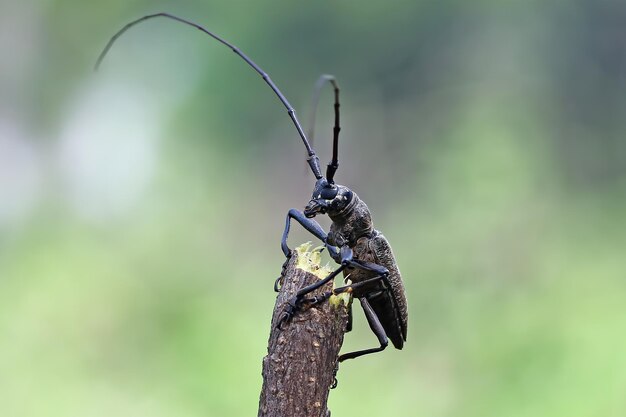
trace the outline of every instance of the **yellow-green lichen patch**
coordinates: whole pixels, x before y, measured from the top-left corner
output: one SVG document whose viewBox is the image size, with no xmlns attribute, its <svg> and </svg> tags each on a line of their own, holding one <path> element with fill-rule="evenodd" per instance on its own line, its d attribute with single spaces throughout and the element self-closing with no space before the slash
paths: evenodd
<svg viewBox="0 0 626 417">
<path fill-rule="evenodd" d="M 329 302 L 332 306 L 337 307 L 338 307 L 343 303 L 344 306 L 349 306 L 352 300 L 352 298 L 351 294 L 347 293 L 342 293 L 337 295 L 333 295 L 329 298 Z"/>
<path fill-rule="evenodd" d="M 352 301 L 352 297 L 351 293 L 345 292 L 337 295 L 332 295 L 329 300 L 329 302 L 332 306 L 337 307 L 338 307 L 343 303 L 344 306 L 348 307 Z M 352 280 L 346 279 L 345 284 L 348 285 L 352 284 Z"/>
<path fill-rule="evenodd" d="M 298 261 L 297 268 L 313 274 L 319 278 L 322 279 L 328 276 L 333 270 L 327 265 L 321 266 L 321 250 L 325 247 L 319 246 L 311 249 L 311 242 L 307 242 L 302 244 L 295 249 L 298 257 Z"/>
<path fill-rule="evenodd" d="M 327 264 L 321 267 L 321 252 L 324 246 L 319 246 L 312 249 L 312 242 L 306 242 L 295 249 L 297 253 L 297 268 L 307 272 L 311 273 L 321 279 L 325 278 L 334 270 Z M 341 293 L 343 294 L 333 295 L 329 298 L 329 303 L 333 306 L 338 307 L 343 303 L 346 307 L 352 302 L 352 296 L 348 293 Z M 350 281 L 347 282 L 349 285 Z"/>
</svg>

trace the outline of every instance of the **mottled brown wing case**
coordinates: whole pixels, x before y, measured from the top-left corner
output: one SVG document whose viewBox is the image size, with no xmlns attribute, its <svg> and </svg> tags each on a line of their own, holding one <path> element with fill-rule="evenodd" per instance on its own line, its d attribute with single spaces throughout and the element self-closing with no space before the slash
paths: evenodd
<svg viewBox="0 0 626 417">
<path fill-rule="evenodd" d="M 370 240 L 370 247 L 376 258 L 378 264 L 383 266 L 389 270 L 389 274 L 388 278 L 398 313 L 398 319 L 401 329 L 402 339 L 406 342 L 407 334 L 407 329 L 408 313 L 406 297 L 404 286 L 399 269 L 396 263 L 391 247 L 385 237 L 380 233 Z"/>
</svg>

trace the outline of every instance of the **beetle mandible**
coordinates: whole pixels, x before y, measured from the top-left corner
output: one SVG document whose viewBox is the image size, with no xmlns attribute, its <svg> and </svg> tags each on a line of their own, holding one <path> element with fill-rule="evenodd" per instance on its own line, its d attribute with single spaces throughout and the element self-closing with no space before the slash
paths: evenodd
<svg viewBox="0 0 626 417">
<path fill-rule="evenodd" d="M 397 349 L 401 349 L 406 341 L 408 314 L 405 292 L 399 269 L 388 241 L 380 232 L 374 229 L 369 208 L 350 188 L 334 183 L 334 177 L 338 167 L 338 143 L 340 127 L 339 106 L 339 88 L 334 77 L 324 74 L 316 84 L 314 104 L 315 109 L 320 90 L 327 81 L 334 87 L 334 117 L 332 160 L 327 166 L 326 175 L 322 175 L 318 158 L 307 138 L 292 106 L 267 74 L 254 62 L 235 46 L 201 26 L 188 20 L 166 13 L 156 13 L 139 18 L 127 24 L 110 39 L 98 58 L 95 67 L 96 71 L 117 38 L 132 26 L 149 19 L 160 17 L 171 19 L 196 28 L 229 48 L 257 72 L 275 93 L 286 109 L 307 151 L 307 162 L 315 177 L 316 181 L 311 198 L 303 212 L 293 208 L 288 212 L 280 246 L 287 259 L 292 255 L 287 243 L 291 219 L 295 220 L 316 237 L 323 242 L 330 255 L 340 266 L 322 280 L 299 290 L 287 304 L 277 326 L 287 322 L 304 306 L 323 302 L 332 295 L 348 292 L 359 300 L 370 327 L 378 339 L 380 346 L 340 355 L 339 362 L 383 350 L 387 347 L 389 338 Z M 350 283 L 314 297 L 307 297 L 311 292 L 332 280 L 341 273 L 350 278 Z M 317 214 L 327 214 L 332 222 L 328 233 L 313 219 Z M 274 289 L 278 289 L 280 277 L 275 282 Z"/>
</svg>

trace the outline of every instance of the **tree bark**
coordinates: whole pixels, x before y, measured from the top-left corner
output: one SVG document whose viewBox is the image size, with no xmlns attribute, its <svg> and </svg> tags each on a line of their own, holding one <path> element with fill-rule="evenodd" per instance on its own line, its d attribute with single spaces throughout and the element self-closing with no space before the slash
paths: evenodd
<svg viewBox="0 0 626 417">
<path fill-rule="evenodd" d="M 283 323 L 281 330 L 275 327 L 282 315 L 285 304 L 300 289 L 328 275 L 330 269 L 319 268 L 319 251 L 307 252 L 308 246 L 303 250 L 299 248 L 293 251 L 283 270 L 282 279 L 282 286 L 277 298 L 272 319 L 268 348 L 268 355 L 264 357 L 262 371 L 263 381 L 258 417 L 329 417 L 331 412 L 327 409 L 327 401 L 330 389 L 335 379 L 338 354 L 342 344 L 348 321 L 348 307 L 351 300 L 347 297 L 333 297 L 329 300 L 315 306 L 307 307 L 297 312 L 289 322 Z M 310 294 L 312 296 L 332 289 L 333 283 L 331 282 Z"/>
</svg>

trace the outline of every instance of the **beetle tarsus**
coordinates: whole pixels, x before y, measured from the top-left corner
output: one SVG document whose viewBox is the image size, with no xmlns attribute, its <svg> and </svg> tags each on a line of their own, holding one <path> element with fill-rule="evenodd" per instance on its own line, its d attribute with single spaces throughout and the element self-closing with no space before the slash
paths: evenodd
<svg viewBox="0 0 626 417">
<path fill-rule="evenodd" d="M 287 254 L 286 259 L 282 266 L 281 273 L 274 283 L 274 287 L 273 287 L 275 292 L 279 292 L 282 285 L 286 270 L 288 266 L 289 261 L 292 255 L 292 254 L 291 250 L 288 255 Z"/>
<path fill-rule="evenodd" d="M 290 321 L 302 305 L 302 297 L 296 296 L 288 300 L 283 310 L 283 313 L 276 327 L 277 329 L 282 330 L 282 324 Z"/>
<path fill-rule="evenodd" d="M 339 361 L 337 361 L 333 373 L 333 381 L 330 387 L 330 389 L 334 389 L 336 388 L 338 384 L 337 375 L 339 368 Z"/>
</svg>

